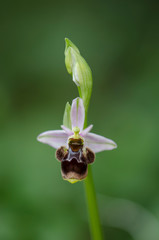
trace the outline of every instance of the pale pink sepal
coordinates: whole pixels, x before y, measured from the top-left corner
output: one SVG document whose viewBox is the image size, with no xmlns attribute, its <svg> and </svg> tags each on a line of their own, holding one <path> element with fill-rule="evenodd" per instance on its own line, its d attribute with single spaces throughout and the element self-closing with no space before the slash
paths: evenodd
<svg viewBox="0 0 159 240">
<path fill-rule="evenodd" d="M 88 133 L 85 137 L 85 147 L 87 147 L 91 149 L 92 151 L 96 153 L 99 152 L 106 150 L 111 150 L 115 148 L 117 148 L 117 144 L 112 140 L 96 134 L 92 133 Z"/>
<path fill-rule="evenodd" d="M 72 130 L 74 127 L 78 127 L 80 130 L 81 132 L 83 129 L 84 122 L 85 116 L 85 112 L 84 108 L 83 101 L 81 98 L 77 98 L 72 101 L 71 114 Z"/>
<path fill-rule="evenodd" d="M 63 130 L 57 130 L 53 131 L 47 131 L 40 134 L 37 138 L 38 141 L 43 143 L 46 144 L 47 144 L 57 149 L 58 148 L 60 148 L 62 146 L 67 146 L 67 144 L 68 134 Z"/>
</svg>

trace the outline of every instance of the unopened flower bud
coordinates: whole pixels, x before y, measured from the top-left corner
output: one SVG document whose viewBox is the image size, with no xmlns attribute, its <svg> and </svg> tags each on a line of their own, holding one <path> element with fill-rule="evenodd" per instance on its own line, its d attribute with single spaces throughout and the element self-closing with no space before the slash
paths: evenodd
<svg viewBox="0 0 159 240">
<path fill-rule="evenodd" d="M 84 106 L 86 111 L 87 111 L 91 95 L 92 89 L 92 75 L 90 67 L 88 65 L 85 60 L 80 54 L 79 50 L 78 49 L 70 40 L 66 38 L 65 40 L 66 44 L 65 51 L 65 63 L 67 70 L 69 74 L 72 74 L 73 81 L 74 81 L 78 88 L 80 97 L 83 99 Z"/>
</svg>

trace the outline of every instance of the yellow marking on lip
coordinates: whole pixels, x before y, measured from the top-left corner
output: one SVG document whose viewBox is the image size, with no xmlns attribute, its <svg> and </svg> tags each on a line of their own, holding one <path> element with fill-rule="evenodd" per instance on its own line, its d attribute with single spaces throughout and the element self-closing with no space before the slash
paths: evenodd
<svg viewBox="0 0 159 240">
<path fill-rule="evenodd" d="M 69 179 L 63 178 L 63 180 L 67 181 L 73 184 L 77 182 L 84 180 L 82 179 L 77 179 L 71 178 Z"/>
<path fill-rule="evenodd" d="M 79 181 L 78 179 L 68 179 L 66 180 L 73 184 Z"/>
<path fill-rule="evenodd" d="M 63 178 L 64 180 L 69 182 L 73 184 L 79 181 L 82 181 L 80 180 L 71 178 L 69 179 Z"/>
</svg>

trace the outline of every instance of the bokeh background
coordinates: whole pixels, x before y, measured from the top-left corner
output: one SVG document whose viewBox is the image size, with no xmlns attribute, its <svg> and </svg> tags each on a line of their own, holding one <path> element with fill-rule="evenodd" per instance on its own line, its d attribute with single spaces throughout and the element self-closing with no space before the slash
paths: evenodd
<svg viewBox="0 0 159 240">
<path fill-rule="evenodd" d="M 64 38 L 68 36 L 77 46 L 93 71 L 93 92 L 89 110 L 88 122 L 94 124 L 93 132 L 103 135 L 116 141 L 118 145 L 118 149 L 97 154 L 96 161 L 93 165 L 93 172 L 99 207 L 105 239 L 114 240 L 159 240 L 159 150 L 158 143 L 159 121 L 159 99 L 158 95 L 159 79 L 159 8 L 158 1 L 131 0 L 97 1 L 77 1 L 71 2 L 65 1 L 1 1 L 0 16 L 0 140 L 0 240 L 73 240 L 90 240 L 86 203 L 83 183 L 71 184 L 62 180 L 60 172 L 60 165 L 54 157 L 55 149 L 36 141 L 37 134 L 47 130 L 60 129 L 65 105 L 68 100 L 71 104 L 72 99 L 78 96 L 77 89 L 66 70 L 64 62 Z"/>
</svg>

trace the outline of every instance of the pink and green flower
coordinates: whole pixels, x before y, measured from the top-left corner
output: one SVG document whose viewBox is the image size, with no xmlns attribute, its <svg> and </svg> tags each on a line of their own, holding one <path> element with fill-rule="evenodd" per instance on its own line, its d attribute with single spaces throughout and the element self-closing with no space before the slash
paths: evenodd
<svg viewBox="0 0 159 240">
<path fill-rule="evenodd" d="M 64 125 L 61 126 L 62 130 L 53 130 L 44 132 L 40 134 L 37 138 L 38 141 L 47 144 L 56 149 L 56 157 L 61 163 L 61 172 L 64 179 L 69 181 L 73 183 L 80 180 L 84 179 L 87 175 L 87 166 L 93 162 L 95 158 L 95 153 L 100 152 L 106 150 L 111 150 L 117 147 L 116 143 L 112 140 L 96 134 L 90 132 L 93 126 L 91 125 L 84 129 L 85 111 L 82 98 L 77 98 L 73 100 L 72 105 L 70 111 L 71 129 Z"/>
</svg>

